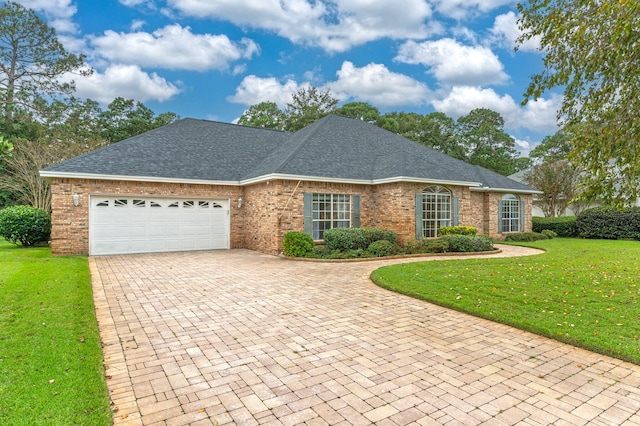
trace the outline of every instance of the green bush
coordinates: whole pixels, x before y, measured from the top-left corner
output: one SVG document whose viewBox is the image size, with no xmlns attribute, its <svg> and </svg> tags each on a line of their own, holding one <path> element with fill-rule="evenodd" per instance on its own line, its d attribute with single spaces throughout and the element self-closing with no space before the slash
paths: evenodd
<svg viewBox="0 0 640 426">
<path fill-rule="evenodd" d="M 453 235 L 470 235 L 472 236 L 477 234 L 477 228 L 470 226 L 446 226 L 448 227 L 443 227 L 438 230 L 438 236 Z"/>
<path fill-rule="evenodd" d="M 513 233 L 509 234 L 505 237 L 505 241 L 512 242 L 532 242 L 542 240 L 549 239 L 549 237 L 541 233 L 535 232 L 524 232 L 520 233 Z"/>
<path fill-rule="evenodd" d="M 542 234 L 548 237 L 546 238 L 552 239 L 558 237 L 558 235 L 554 231 L 547 229 L 545 229 L 541 231 L 541 235 Z"/>
<path fill-rule="evenodd" d="M 483 235 L 477 235 L 473 236 L 469 235 L 448 235 L 441 237 L 441 240 L 447 243 L 449 252 L 475 252 L 490 251 L 494 250 L 493 241 L 489 236 Z"/>
<path fill-rule="evenodd" d="M 640 240 L 640 209 L 636 207 L 623 209 L 618 209 L 611 207 L 595 207 L 584 211 L 578 215 L 576 225 L 578 236 L 583 238 L 606 239 L 631 239 Z"/>
<path fill-rule="evenodd" d="M 404 252 L 408 254 L 436 253 L 444 253 L 448 251 L 448 246 L 447 242 L 440 239 L 431 239 L 423 238 L 421 239 L 415 239 L 407 241 L 404 246 Z"/>
<path fill-rule="evenodd" d="M 337 250 L 344 251 L 361 249 L 366 250 L 370 244 L 376 241 L 385 240 L 395 244 L 397 239 L 397 234 L 393 231 L 387 229 L 377 228 L 334 228 L 325 231 L 323 236 L 325 244 L 330 251 Z"/>
<path fill-rule="evenodd" d="M 14 244 L 20 244 L 24 246 L 31 246 L 49 239 L 51 231 L 51 218 L 49 213 L 42 209 L 23 205 L 21 206 L 13 206 L 0 210 L 0 235 L 8 241 Z"/>
<path fill-rule="evenodd" d="M 367 250 L 372 255 L 375 257 L 382 257 L 394 255 L 398 254 L 401 250 L 397 244 L 392 243 L 387 240 L 379 240 L 370 244 Z"/>
<path fill-rule="evenodd" d="M 288 256 L 295 257 L 305 257 L 314 251 L 314 241 L 310 235 L 300 232 L 290 232 L 285 234 L 283 242 L 283 253 Z"/>
<path fill-rule="evenodd" d="M 319 246 L 314 249 L 312 257 L 320 259 L 346 259 L 369 258 L 373 256 L 369 252 L 362 249 L 342 251 L 338 250 L 330 250 L 325 246 Z"/>
<path fill-rule="evenodd" d="M 579 236 L 576 227 L 576 216 L 567 216 L 563 217 L 532 217 L 533 222 L 532 231 L 541 233 L 544 229 L 553 231 L 560 237 L 572 238 Z"/>
</svg>

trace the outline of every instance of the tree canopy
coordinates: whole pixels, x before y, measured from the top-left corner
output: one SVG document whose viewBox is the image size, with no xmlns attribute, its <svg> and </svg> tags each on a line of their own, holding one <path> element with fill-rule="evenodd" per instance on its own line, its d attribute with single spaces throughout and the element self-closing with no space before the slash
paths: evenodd
<svg viewBox="0 0 640 426">
<path fill-rule="evenodd" d="M 294 93 L 291 102 L 287 104 L 285 126 L 285 130 L 290 131 L 297 131 L 320 119 L 334 111 L 339 99 L 334 98 L 329 90 L 323 91 L 313 87 L 308 88 L 303 88 Z"/>
<path fill-rule="evenodd" d="M 280 110 L 275 102 L 262 102 L 251 106 L 247 111 L 245 111 L 238 121 L 238 124 L 247 126 L 267 128 L 280 130 L 284 130 L 286 116 L 284 112 Z"/>
<path fill-rule="evenodd" d="M 14 2 L 5 2 L 0 9 L 0 105 L 6 126 L 12 125 L 15 108 L 31 109 L 35 98 L 45 95 L 73 93 L 75 87 L 73 81 L 60 80 L 63 74 L 71 72 L 87 75 L 93 71 L 84 67 L 84 55 L 75 55 L 67 52 L 58 40 L 54 29 L 48 26 L 34 11 Z"/>
<path fill-rule="evenodd" d="M 504 131 L 504 118 L 498 113 L 486 108 L 473 109 L 469 114 L 458 119 L 458 129 L 461 140 L 467 151 L 467 161 L 472 164 L 478 165 L 506 176 L 517 172 L 523 164 L 516 162 L 519 156 L 515 148 L 515 139 Z"/>
<path fill-rule="evenodd" d="M 582 196 L 588 199 L 600 198 L 606 204 L 620 205 L 629 204 L 637 199 L 640 183 L 640 65 L 640 2 L 633 0 L 601 1 L 597 0 L 531 0 L 517 5 L 521 16 L 519 24 L 523 34 L 518 41 L 522 43 L 534 38 L 539 40 L 541 50 L 545 53 L 543 72 L 533 76 L 525 95 L 527 99 L 537 99 L 547 90 L 561 87 L 564 91 L 564 99 L 559 115 L 562 125 L 572 133 L 571 161 L 586 170 L 583 179 L 585 190 Z"/>
</svg>

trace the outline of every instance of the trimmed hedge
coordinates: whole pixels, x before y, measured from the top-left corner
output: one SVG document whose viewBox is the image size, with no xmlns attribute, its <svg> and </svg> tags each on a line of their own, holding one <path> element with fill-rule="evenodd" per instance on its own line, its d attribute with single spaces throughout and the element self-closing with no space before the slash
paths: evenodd
<svg viewBox="0 0 640 426">
<path fill-rule="evenodd" d="M 532 230 L 539 233 L 545 230 L 550 230 L 555 232 L 559 237 L 572 238 L 579 236 L 576 226 L 577 219 L 576 216 L 566 216 L 564 217 L 533 217 L 533 225 Z"/>
<path fill-rule="evenodd" d="M 401 252 L 401 248 L 396 244 L 392 243 L 387 240 L 379 240 L 370 244 L 367 251 L 376 257 L 382 257 L 395 255 Z"/>
<path fill-rule="evenodd" d="M 534 232 L 524 232 L 520 233 L 513 233 L 509 234 L 505 237 L 505 241 L 510 242 L 532 242 L 542 240 L 549 239 L 550 237 L 542 233 Z"/>
<path fill-rule="evenodd" d="M 382 240 L 385 240 L 396 245 L 397 235 L 394 231 L 382 228 L 333 228 L 325 231 L 323 237 L 326 247 L 331 251 L 338 250 L 342 251 L 357 250 L 367 250 L 371 243 Z"/>
<path fill-rule="evenodd" d="M 447 243 L 449 252 L 477 252 L 490 251 L 494 250 L 493 241 L 488 235 L 477 235 L 473 236 L 465 235 L 446 235 L 441 238 L 441 240 Z"/>
<path fill-rule="evenodd" d="M 611 207 L 595 207 L 584 211 L 578 215 L 576 225 L 578 235 L 583 238 L 600 239 L 631 239 L 640 240 L 640 209 L 637 207 L 622 209 L 618 209 Z"/>
<path fill-rule="evenodd" d="M 0 235 L 8 241 L 16 245 L 31 246 L 41 242 L 45 242 L 49 239 L 51 231 L 51 218 L 49 213 L 42 209 L 24 205 L 7 207 L 0 211 Z"/>
<path fill-rule="evenodd" d="M 408 254 L 440 253 L 444 253 L 448 251 L 449 246 L 448 246 L 447 242 L 440 239 L 431 239 L 424 238 L 420 239 L 413 239 L 406 242 L 404 246 L 404 252 Z"/>
<path fill-rule="evenodd" d="M 293 232 L 289 232 L 285 234 L 283 242 L 283 255 L 294 257 L 305 257 L 314 251 L 314 241 L 310 235 L 300 232 Z"/>
<path fill-rule="evenodd" d="M 477 234 L 477 228 L 470 226 L 446 226 L 448 227 L 443 227 L 438 230 L 438 236 L 453 235 L 470 235 L 472 236 Z"/>
</svg>

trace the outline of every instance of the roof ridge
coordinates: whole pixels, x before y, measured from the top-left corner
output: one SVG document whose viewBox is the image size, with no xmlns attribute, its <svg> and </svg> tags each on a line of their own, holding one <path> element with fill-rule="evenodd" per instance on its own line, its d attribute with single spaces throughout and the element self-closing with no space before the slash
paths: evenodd
<svg viewBox="0 0 640 426">
<path fill-rule="evenodd" d="M 288 155 L 287 154 L 275 169 L 274 167 L 274 172 L 281 171 L 285 164 L 299 152 L 310 138 L 312 136 L 317 133 L 321 125 L 316 123 L 321 123 L 328 116 L 326 116 L 321 119 L 316 121 L 310 125 L 307 126 L 297 131 L 292 133 L 292 136 L 298 134 L 309 127 L 314 126 L 313 128 L 307 131 L 308 134 L 301 138 L 297 143 L 297 147 L 293 150 L 290 151 Z"/>
</svg>

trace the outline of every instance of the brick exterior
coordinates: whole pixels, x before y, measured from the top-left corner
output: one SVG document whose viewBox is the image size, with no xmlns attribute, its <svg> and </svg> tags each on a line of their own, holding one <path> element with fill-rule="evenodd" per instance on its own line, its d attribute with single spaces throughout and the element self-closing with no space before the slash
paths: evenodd
<svg viewBox="0 0 640 426">
<path fill-rule="evenodd" d="M 217 197 L 230 199 L 230 248 L 245 248 L 271 254 L 281 253 L 284 234 L 291 231 L 304 231 L 304 192 L 321 193 L 360 194 L 361 227 L 379 227 L 391 229 L 398 233 L 400 244 L 416 237 L 415 208 L 415 196 L 431 185 L 403 182 L 375 185 L 362 185 L 300 181 L 276 180 L 244 186 L 231 186 L 72 179 L 54 178 L 52 182 L 52 252 L 57 255 L 78 254 L 87 254 L 89 249 L 89 195 L 131 195 L 164 197 L 181 196 Z M 459 199 L 459 224 L 477 227 L 480 233 L 499 238 L 498 229 L 498 202 L 504 194 L 500 193 L 470 191 L 468 187 L 446 186 Z M 528 195 L 519 195 L 527 205 L 525 230 L 531 231 L 532 196 Z M 78 207 L 73 206 L 72 195 L 78 193 L 81 201 Z M 242 207 L 238 207 L 238 198 L 243 198 Z"/>
</svg>

